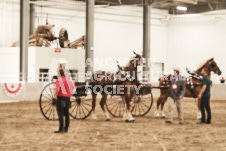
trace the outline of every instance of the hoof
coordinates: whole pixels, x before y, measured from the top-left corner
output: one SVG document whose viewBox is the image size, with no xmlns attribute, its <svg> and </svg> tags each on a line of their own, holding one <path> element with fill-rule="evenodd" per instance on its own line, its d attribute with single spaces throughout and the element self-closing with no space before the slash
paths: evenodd
<svg viewBox="0 0 226 151">
<path fill-rule="evenodd" d="M 132 120 L 128 121 L 130 120 L 125 120 L 126 123 L 134 123 L 135 121 L 136 120 Z"/>
<path fill-rule="evenodd" d="M 106 121 L 112 121 L 110 119 L 106 119 Z"/>
<path fill-rule="evenodd" d="M 99 119 L 95 118 L 92 118 L 93 121 L 94 119 L 94 121 Z"/>
<path fill-rule="evenodd" d="M 165 119 L 165 116 L 160 117 L 164 119 Z"/>
</svg>

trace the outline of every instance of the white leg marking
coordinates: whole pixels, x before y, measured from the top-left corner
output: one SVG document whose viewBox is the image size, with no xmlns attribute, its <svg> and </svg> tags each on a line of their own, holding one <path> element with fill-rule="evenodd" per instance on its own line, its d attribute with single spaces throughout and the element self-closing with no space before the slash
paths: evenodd
<svg viewBox="0 0 226 151">
<path fill-rule="evenodd" d="M 97 117 L 95 113 L 92 114 L 92 119 L 95 120 L 97 120 Z"/>
<path fill-rule="evenodd" d="M 123 120 L 127 120 L 128 119 L 127 114 L 125 111 L 123 114 Z"/>
<path fill-rule="evenodd" d="M 110 117 L 108 113 L 106 112 L 105 111 L 106 120 L 110 120 Z"/>
<path fill-rule="evenodd" d="M 132 112 L 128 112 L 128 119 L 129 121 L 133 121 L 134 119 L 131 113 Z"/>
<path fill-rule="evenodd" d="M 163 111 L 161 111 L 161 115 L 164 119 L 166 115 L 165 115 Z"/>
<path fill-rule="evenodd" d="M 157 111 L 159 110 L 155 111 L 155 116 L 156 118 L 160 117 L 159 111 Z"/>
</svg>

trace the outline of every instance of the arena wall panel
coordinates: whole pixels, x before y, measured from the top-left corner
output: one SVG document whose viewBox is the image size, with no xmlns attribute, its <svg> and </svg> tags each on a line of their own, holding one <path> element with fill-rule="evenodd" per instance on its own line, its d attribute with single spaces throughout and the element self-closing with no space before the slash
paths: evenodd
<svg viewBox="0 0 226 151">
<path fill-rule="evenodd" d="M 2 83 L 0 84 L 1 88 L 0 91 L 1 89 L 1 101 L 10 101 L 8 102 L 13 101 L 23 101 L 25 97 L 25 93 L 26 91 L 25 86 L 23 83 L 23 87 L 21 92 L 19 93 L 18 94 L 18 95 L 14 97 L 7 95 L 7 91 L 3 88 L 4 83 Z"/>
<path fill-rule="evenodd" d="M 17 96 L 15 97 L 11 97 L 7 96 L 3 88 L 3 83 L 0 84 L 0 103 L 3 102 L 21 101 L 38 101 L 40 97 L 41 92 L 44 87 L 47 83 L 43 83 L 42 82 L 38 83 L 26 83 L 24 84 L 22 92 Z M 225 100 L 226 98 L 226 94 L 225 92 L 226 88 L 226 84 L 213 84 L 213 85 L 211 88 L 211 100 Z M 158 89 L 152 89 L 153 98 L 157 99 L 158 98 L 160 94 L 160 90 Z M 101 95 L 98 95 L 98 98 L 101 98 Z"/>
<path fill-rule="evenodd" d="M 39 100 L 39 98 L 43 88 L 44 88 L 44 83 L 26 83 L 26 85 L 25 90 L 26 88 L 25 99 L 27 101 L 35 101 Z"/>
<path fill-rule="evenodd" d="M 211 89 L 211 99 L 221 100 L 225 100 L 226 98 L 226 92 L 225 94 L 226 90 L 226 84 L 213 84 L 212 88 Z"/>
</svg>

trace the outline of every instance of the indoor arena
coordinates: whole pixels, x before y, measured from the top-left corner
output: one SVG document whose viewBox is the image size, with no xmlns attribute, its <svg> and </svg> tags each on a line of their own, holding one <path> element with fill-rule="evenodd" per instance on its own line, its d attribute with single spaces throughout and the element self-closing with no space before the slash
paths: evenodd
<svg viewBox="0 0 226 151">
<path fill-rule="evenodd" d="M 13 150 L 28 151 L 51 150 L 64 151 L 160 151 L 224 151 L 226 147 L 226 101 L 225 68 L 226 47 L 225 43 L 226 35 L 226 0 L 63 0 L 0 0 L 0 120 L 0 150 L 4 151 Z"/>
</svg>

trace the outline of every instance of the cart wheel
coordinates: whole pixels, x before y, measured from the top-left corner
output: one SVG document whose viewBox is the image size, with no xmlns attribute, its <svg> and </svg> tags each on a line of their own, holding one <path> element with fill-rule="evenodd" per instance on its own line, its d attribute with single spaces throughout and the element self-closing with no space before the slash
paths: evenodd
<svg viewBox="0 0 226 151">
<path fill-rule="evenodd" d="M 125 106 L 125 101 L 124 101 L 122 96 L 114 95 L 110 97 L 112 98 L 111 99 L 106 101 L 106 107 L 109 113 L 114 117 L 122 117 L 126 107 Z"/>
<path fill-rule="evenodd" d="M 70 116 L 74 118 L 75 119 L 85 119 L 91 114 L 92 110 L 92 97 L 90 92 L 88 90 L 87 95 L 87 96 L 76 97 L 72 96 L 71 99 L 71 107 L 69 111 Z"/>
<path fill-rule="evenodd" d="M 46 119 L 49 120 L 57 120 L 58 118 L 56 107 L 56 103 L 53 98 L 54 98 L 55 88 L 55 83 L 53 82 L 54 83 L 50 83 L 46 85 L 43 89 L 41 94 L 40 97 L 39 103 L 41 112 Z"/>
<path fill-rule="evenodd" d="M 143 116 L 147 114 L 150 110 L 152 106 L 153 102 L 153 97 L 151 92 L 150 94 L 146 95 L 136 95 L 133 100 L 134 101 L 130 101 L 134 104 L 131 105 L 133 106 L 132 109 L 132 115 L 136 117 L 137 116 Z"/>
</svg>

